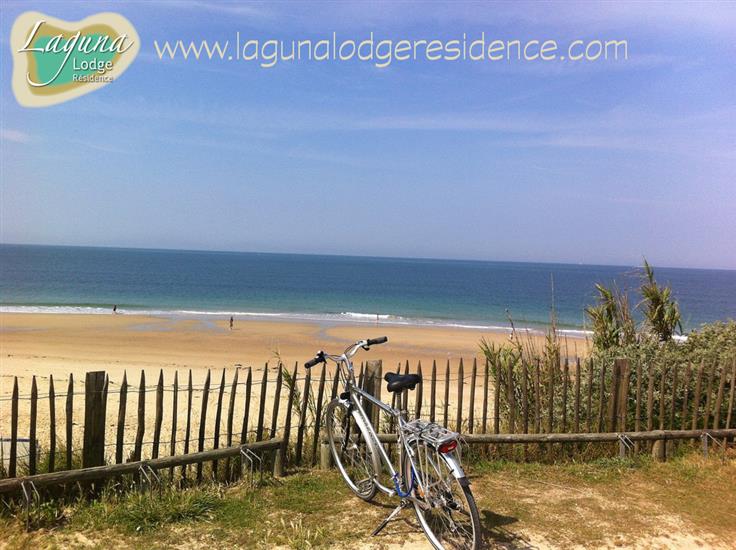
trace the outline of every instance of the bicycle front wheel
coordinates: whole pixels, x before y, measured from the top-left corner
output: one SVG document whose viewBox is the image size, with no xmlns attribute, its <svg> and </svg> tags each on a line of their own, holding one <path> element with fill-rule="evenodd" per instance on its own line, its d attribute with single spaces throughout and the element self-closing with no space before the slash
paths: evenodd
<svg viewBox="0 0 736 550">
<path fill-rule="evenodd" d="M 357 496 L 367 501 L 372 499 L 377 492 L 376 479 L 380 469 L 378 452 L 372 439 L 367 432 L 359 412 L 343 400 L 335 399 L 327 407 L 325 420 L 329 443 L 334 461 L 346 483 Z"/>
<path fill-rule="evenodd" d="M 405 459 L 404 476 L 407 481 L 414 477 L 413 495 L 422 505 L 414 503 L 417 519 L 433 547 L 438 550 L 460 549 L 473 550 L 480 548 L 481 540 L 480 520 L 478 509 L 466 478 L 459 479 L 455 477 L 444 456 L 425 443 L 421 442 L 412 444 L 414 464 L 417 468 L 413 468 L 408 454 Z"/>
</svg>

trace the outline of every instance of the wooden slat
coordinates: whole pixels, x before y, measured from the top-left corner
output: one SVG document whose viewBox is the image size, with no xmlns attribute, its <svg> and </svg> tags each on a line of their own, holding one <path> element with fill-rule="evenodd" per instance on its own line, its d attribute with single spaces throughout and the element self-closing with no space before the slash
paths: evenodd
<svg viewBox="0 0 736 550">
<path fill-rule="evenodd" d="M 156 408 L 154 424 L 153 445 L 151 457 L 155 459 L 159 457 L 160 438 L 163 419 L 163 398 L 164 386 L 163 371 L 161 368 L 156 388 L 155 405 Z"/>
<path fill-rule="evenodd" d="M 204 448 L 206 428 L 206 421 L 211 379 L 211 371 L 208 369 L 202 393 L 202 399 L 200 415 L 200 420 L 198 434 L 198 452 L 203 452 Z M 203 463 L 198 461 L 196 471 L 196 478 L 197 482 L 201 482 L 203 477 Z"/>
<path fill-rule="evenodd" d="M 501 382 L 501 366 L 497 356 L 495 359 L 494 389 L 494 434 L 500 433 L 500 404 Z"/>
<path fill-rule="evenodd" d="M 540 363 L 539 358 L 535 360 L 534 377 L 534 390 L 535 402 L 534 406 L 535 424 L 535 433 L 540 433 L 542 429 L 542 418 L 541 414 L 542 400 L 541 380 Z"/>
<path fill-rule="evenodd" d="M 482 433 L 487 433 L 488 407 L 489 385 L 489 362 L 487 357 L 484 362 L 483 392 L 482 415 Z M 434 378 L 434 371 L 433 376 Z"/>
<path fill-rule="evenodd" d="M 214 449 L 218 449 L 220 445 L 220 437 L 222 413 L 222 407 L 226 382 L 226 369 L 223 368 L 220 385 L 218 391 L 218 398 L 216 406 L 215 422 L 214 426 L 213 447 Z M 218 480 L 218 461 L 214 460 L 212 463 L 213 480 Z"/>
<path fill-rule="evenodd" d="M 337 395 L 339 388 L 340 370 L 336 366 L 335 372 L 333 376 L 333 381 L 331 391 L 331 400 L 334 400 L 337 396 Z"/>
<path fill-rule="evenodd" d="M 382 362 L 380 359 L 378 362 L 378 369 L 377 374 L 375 380 L 375 396 L 379 401 L 381 400 L 382 386 L 384 381 L 382 371 Z M 378 407 L 374 407 L 374 427 L 379 434 L 380 432 L 381 426 L 380 422 L 381 418 L 381 411 Z"/>
<path fill-rule="evenodd" d="M 580 410 L 581 388 L 581 368 L 580 359 L 576 357 L 575 372 L 574 397 L 574 411 L 573 430 L 576 434 L 580 432 Z"/>
<path fill-rule="evenodd" d="M 239 372 L 239 368 L 236 368 L 234 374 L 229 397 L 228 411 L 226 425 L 226 446 L 231 448 L 233 440 L 233 427 L 235 407 Z M 231 469 L 231 461 L 229 457 L 226 461 L 225 472 L 225 478 L 229 480 L 232 474 Z"/>
<path fill-rule="evenodd" d="M 691 429 L 694 430 L 697 428 L 701 394 L 702 376 L 704 369 L 704 363 L 701 362 L 696 375 L 695 393 L 693 395 L 693 412 L 691 425 Z"/>
<path fill-rule="evenodd" d="M 423 376 L 421 364 L 421 361 L 418 361 L 417 373 L 420 379 L 420 383 L 416 386 L 415 395 L 415 418 L 420 418 L 423 398 Z M 471 398 L 471 404 L 472 402 L 472 396 Z"/>
<path fill-rule="evenodd" d="M 607 428 L 609 432 L 613 432 L 617 431 L 618 413 L 618 406 L 622 381 L 622 369 L 620 359 L 615 359 L 612 372 L 612 379 L 610 393 L 610 397 L 608 403 Z"/>
<path fill-rule="evenodd" d="M 188 454 L 189 452 L 191 429 L 191 420 L 193 400 L 192 370 L 189 368 L 187 388 L 187 410 L 184 440 L 184 455 Z M 188 469 L 186 465 L 182 465 L 181 472 L 182 480 L 186 480 L 187 470 Z"/>
<path fill-rule="evenodd" d="M 606 365 L 605 361 L 603 361 L 600 368 L 599 389 L 599 402 L 598 419 L 598 423 L 597 432 L 604 432 L 604 413 L 606 404 L 605 395 L 605 381 Z"/>
<path fill-rule="evenodd" d="M 636 369 L 636 379 L 635 410 L 635 431 L 640 431 L 641 427 L 641 417 L 642 383 L 642 372 L 641 363 L 637 360 Z M 636 453 L 639 450 L 638 441 L 635 445 Z"/>
<path fill-rule="evenodd" d="M 508 417 L 509 423 L 508 429 L 509 433 L 516 433 L 516 408 L 515 387 L 513 370 L 515 366 L 513 362 L 509 360 L 507 378 L 507 385 L 506 389 L 507 395 Z"/>
<path fill-rule="evenodd" d="M 258 419 L 256 431 L 256 441 L 261 441 L 263 438 L 263 426 L 264 422 L 265 406 L 267 394 L 268 372 L 268 363 L 265 364 L 261 384 L 261 389 L 259 403 Z"/>
<path fill-rule="evenodd" d="M 50 424 L 49 445 L 49 450 L 48 471 L 52 473 L 55 469 L 55 463 L 57 439 L 56 434 L 56 421 L 55 392 L 53 374 L 51 374 L 49 378 L 49 420 Z"/>
<path fill-rule="evenodd" d="M 19 397 L 17 376 L 15 376 L 11 398 L 11 434 L 10 451 L 8 472 L 8 476 L 12 478 L 16 477 L 17 471 L 17 455 L 18 423 L 18 403 Z"/>
<path fill-rule="evenodd" d="M 624 359 L 621 361 L 622 377 L 622 382 L 620 388 L 620 393 L 618 405 L 619 410 L 618 417 L 618 425 L 617 430 L 622 431 L 627 431 L 628 412 L 629 390 L 631 371 L 630 363 L 628 359 Z"/>
<path fill-rule="evenodd" d="M 663 431 L 665 424 L 665 399 L 666 379 L 666 375 L 668 370 L 666 365 L 662 365 L 659 392 L 659 429 Z"/>
<path fill-rule="evenodd" d="M 650 364 L 648 371 L 648 378 L 647 401 L 647 431 L 652 431 L 653 429 L 654 415 L 653 411 L 654 403 L 654 385 L 655 369 L 654 364 Z"/>
<path fill-rule="evenodd" d="M 251 367 L 247 367 L 247 371 L 245 387 L 245 394 L 244 411 L 241 432 L 241 436 L 240 443 L 243 444 L 247 442 L 248 436 L 248 429 L 252 387 L 252 376 Z"/>
<path fill-rule="evenodd" d="M 326 364 L 323 363 L 320 375 L 318 389 L 318 395 L 316 403 L 315 419 L 315 423 L 312 446 L 312 457 L 311 461 L 312 465 L 315 465 L 318 457 L 319 440 L 322 422 L 322 415 L 324 392 L 326 377 Z M 375 381 L 375 374 L 373 371 L 371 378 L 371 386 L 367 388 L 371 392 L 373 392 L 373 384 Z"/>
<path fill-rule="evenodd" d="M 685 373 L 685 377 L 683 383 L 683 394 L 680 423 L 681 429 L 686 429 L 687 424 L 688 403 L 690 380 L 692 373 L 692 367 L 691 363 L 688 363 Z"/>
<path fill-rule="evenodd" d="M 409 391 L 405 389 L 401 394 L 402 399 L 402 403 L 401 407 L 402 411 L 406 411 L 408 417 L 408 397 Z M 405 364 L 404 375 L 409 375 L 409 361 L 407 360 Z"/>
<path fill-rule="evenodd" d="M 522 427 L 523 433 L 528 433 L 529 429 L 529 421 L 528 398 L 528 369 L 527 362 L 522 359 L 522 395 L 521 393 L 522 401 Z"/>
<path fill-rule="evenodd" d="M 469 405 L 468 424 L 468 429 L 467 433 L 471 434 L 474 432 L 475 414 L 475 395 L 476 389 L 477 367 L 477 359 L 474 357 L 471 374 L 470 391 Z"/>
<path fill-rule="evenodd" d="M 437 379 L 436 361 L 433 359 L 431 379 L 430 396 L 430 422 L 434 423 L 435 421 L 436 392 L 436 377 Z"/>
<path fill-rule="evenodd" d="M 37 445 L 36 436 L 37 420 L 38 392 L 35 374 L 32 378 L 31 394 L 30 399 L 30 414 L 29 445 L 29 452 L 28 461 L 29 475 L 36 475 L 37 459 Z"/>
<path fill-rule="evenodd" d="M 672 380 L 671 399 L 670 408 L 669 429 L 674 431 L 675 427 L 675 423 L 676 403 L 677 399 L 678 377 L 678 365 L 673 365 L 673 375 Z"/>
<path fill-rule="evenodd" d="M 554 420 L 553 416 L 554 408 L 554 390 L 555 386 L 554 382 L 555 376 L 555 371 L 559 366 L 550 361 L 548 371 L 548 396 L 547 427 L 547 433 L 552 433 L 554 426 Z"/>
<path fill-rule="evenodd" d="M 713 389 L 713 385 L 715 370 L 715 363 L 712 363 L 709 371 L 708 378 L 706 393 L 706 399 L 704 411 L 703 422 L 703 429 L 707 428 L 710 420 L 711 412 L 712 399 L 711 397 Z"/>
<path fill-rule="evenodd" d="M 458 368 L 458 378 L 457 385 L 458 383 L 457 404 L 456 431 L 459 433 L 462 433 L 462 422 L 463 416 L 462 412 L 463 406 L 464 380 L 464 373 L 463 360 L 461 357 Z"/>
<path fill-rule="evenodd" d="M 172 456 L 176 455 L 177 445 L 178 411 L 178 371 L 175 371 L 172 391 L 173 389 L 172 402 L 172 413 L 171 432 L 169 454 Z M 174 477 L 174 470 L 172 466 L 169 472 L 169 476 L 172 481 Z"/>
<path fill-rule="evenodd" d="M 311 385 L 311 369 L 307 369 L 303 388 L 302 399 L 298 429 L 295 460 L 297 465 L 301 465 L 303 456 L 303 451 L 304 435 L 306 427 L 306 421 Z"/>
<path fill-rule="evenodd" d="M 290 443 L 290 438 L 292 419 L 293 404 L 297 390 L 297 382 L 298 364 L 296 362 L 290 379 L 291 383 L 288 389 L 289 389 L 283 435 L 282 454 L 282 459 L 284 464 L 287 464 L 289 458 L 288 451 Z"/>
<path fill-rule="evenodd" d="M 593 368 L 594 370 L 593 360 L 589 359 L 587 362 L 588 367 L 587 386 L 586 411 L 586 430 L 588 433 L 592 433 L 593 405 L 593 383 L 594 375 Z"/>
<path fill-rule="evenodd" d="M 721 410 L 722 404 L 725 384 L 726 378 L 726 368 L 721 368 L 720 380 L 718 388 L 717 397 L 715 404 L 714 412 L 713 417 L 713 429 L 719 429 Z"/>
<path fill-rule="evenodd" d="M 136 474 L 141 467 L 146 466 L 152 469 L 157 470 L 216 459 L 220 459 L 239 455 L 242 447 L 238 445 L 230 448 L 225 448 L 186 455 L 170 456 L 162 457 L 155 460 L 149 460 L 66 471 L 39 474 L 35 476 L 26 476 L 0 480 L 0 494 L 12 492 L 22 492 L 22 484 L 33 484 L 38 487 L 47 487 L 62 484 L 67 484 L 79 482 L 83 483 L 128 474 Z M 248 449 L 255 453 L 261 453 L 279 448 L 283 443 L 277 439 L 247 445 Z M 721 437 L 726 434 L 718 433 L 714 435 Z"/>
<path fill-rule="evenodd" d="M 731 380 L 729 396 L 729 402 L 727 411 L 727 415 L 725 427 L 726 429 L 730 428 L 733 412 L 734 402 L 734 397 L 736 393 L 736 357 L 732 362 Z"/>
<path fill-rule="evenodd" d="M 65 416 L 66 424 L 66 470 L 72 470 L 73 450 L 73 407 L 74 383 L 73 374 L 70 373 L 68 381 Z"/>
<path fill-rule="evenodd" d="M 283 373 L 283 366 L 280 362 L 277 366 L 277 375 L 275 391 L 272 410 L 272 417 L 270 433 L 270 438 L 274 438 L 276 435 L 278 427 L 278 422 L 280 403 Z"/>
<path fill-rule="evenodd" d="M 85 383 L 85 412 L 82 466 L 85 468 L 104 465 L 106 404 L 103 396 L 106 379 L 106 373 L 102 371 L 86 372 Z"/>
<path fill-rule="evenodd" d="M 566 357 L 564 361 L 563 372 L 563 385 L 562 408 L 562 432 L 567 432 L 567 406 L 568 402 L 569 380 L 569 361 Z"/>
<path fill-rule="evenodd" d="M 445 379 L 443 413 L 443 425 L 446 429 L 448 426 L 448 414 L 449 402 L 450 380 L 450 364 L 448 358 L 446 366 Z"/>
<path fill-rule="evenodd" d="M 116 445 L 115 460 L 116 464 L 123 463 L 124 443 L 124 436 L 127 400 L 127 392 L 128 388 L 127 377 L 127 373 L 125 370 L 120 389 L 118 415 L 116 433 Z"/>
<path fill-rule="evenodd" d="M 145 371 L 142 370 L 139 384 L 138 393 L 137 418 L 137 428 L 134 446 L 132 461 L 137 461 L 141 460 L 142 452 L 143 439 L 145 431 Z"/>
</svg>

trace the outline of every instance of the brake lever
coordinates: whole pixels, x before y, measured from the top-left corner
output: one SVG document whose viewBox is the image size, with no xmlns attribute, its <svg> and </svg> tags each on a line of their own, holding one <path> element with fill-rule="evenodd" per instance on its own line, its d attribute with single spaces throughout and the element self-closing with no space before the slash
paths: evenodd
<svg viewBox="0 0 736 550">
<path fill-rule="evenodd" d="M 365 346 L 361 346 L 363 350 L 368 351 L 370 350 L 370 347 L 367 345 L 363 345 Z"/>
</svg>

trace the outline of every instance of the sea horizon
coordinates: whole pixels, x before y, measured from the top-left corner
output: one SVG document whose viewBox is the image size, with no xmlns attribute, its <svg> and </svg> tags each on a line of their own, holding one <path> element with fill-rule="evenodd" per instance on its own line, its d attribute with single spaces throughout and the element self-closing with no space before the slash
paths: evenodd
<svg viewBox="0 0 736 550">
<path fill-rule="evenodd" d="M 628 266 L 466 259 L 410 258 L 322 254 L 47 245 L 1 243 L 0 248 L 0 313 L 66 313 L 107 314 L 115 304 L 119 313 L 128 314 L 214 318 L 227 317 L 330 323 L 369 323 L 466 328 L 500 331 L 510 331 L 512 319 L 516 328 L 541 332 L 551 325 L 552 303 L 557 325 L 563 334 L 587 336 L 584 307 L 595 302 L 595 282 L 634 290 L 639 285 L 641 267 Z M 736 270 L 722 269 L 654 267 L 659 283 L 670 284 L 681 305 L 685 332 L 709 322 L 734 318 L 736 310 Z"/>
</svg>

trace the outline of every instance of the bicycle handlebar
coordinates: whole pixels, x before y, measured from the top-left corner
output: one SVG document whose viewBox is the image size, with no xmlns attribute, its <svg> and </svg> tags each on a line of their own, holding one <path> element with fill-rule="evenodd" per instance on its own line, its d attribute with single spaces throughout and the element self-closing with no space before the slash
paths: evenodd
<svg viewBox="0 0 736 550">
<path fill-rule="evenodd" d="M 323 351 L 321 351 L 317 353 L 317 354 L 314 358 L 304 363 L 305 368 L 309 369 L 320 363 L 322 363 L 326 362 Z"/>
<path fill-rule="evenodd" d="M 344 352 L 343 356 L 338 356 L 326 355 L 323 351 L 319 351 L 315 357 L 304 364 L 305 368 L 309 369 L 320 363 L 326 363 L 326 359 L 329 358 L 334 361 L 338 362 L 348 356 L 352 357 L 360 347 L 367 350 L 370 346 L 386 343 L 389 339 L 385 336 L 359 341 L 352 345 Z"/>
</svg>

